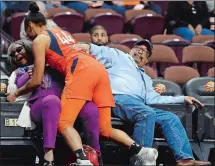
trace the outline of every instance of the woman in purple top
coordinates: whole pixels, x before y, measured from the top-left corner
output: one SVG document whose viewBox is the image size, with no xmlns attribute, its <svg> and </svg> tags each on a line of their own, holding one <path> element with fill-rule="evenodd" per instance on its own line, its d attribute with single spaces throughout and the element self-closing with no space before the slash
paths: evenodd
<svg viewBox="0 0 215 166">
<path fill-rule="evenodd" d="M 43 80 L 42 85 L 36 88 L 32 93 L 28 100 L 29 105 L 31 110 L 30 114 L 31 118 L 34 122 L 43 124 L 43 133 L 45 154 L 44 157 L 44 166 L 50 166 L 54 165 L 54 161 L 53 150 L 55 148 L 55 144 L 57 132 L 57 126 L 59 119 L 61 109 L 60 100 L 60 96 L 63 88 L 64 82 L 64 78 L 54 69 L 48 66 L 47 65 Z M 32 46 L 30 41 L 24 40 L 20 40 L 11 44 L 8 50 L 8 53 L 11 63 L 15 69 L 16 77 L 15 83 L 18 88 L 23 86 L 32 76 L 33 64 Z M 93 102 L 87 102 L 82 109 L 79 116 L 83 124 L 84 131 L 86 138 L 88 144 L 100 152 L 99 139 L 99 117 L 98 110 L 96 106 Z"/>
</svg>

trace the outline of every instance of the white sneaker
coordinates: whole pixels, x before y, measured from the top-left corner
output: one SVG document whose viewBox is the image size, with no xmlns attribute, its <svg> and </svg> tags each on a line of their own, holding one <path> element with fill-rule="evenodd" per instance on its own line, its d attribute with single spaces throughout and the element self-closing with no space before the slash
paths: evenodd
<svg viewBox="0 0 215 166">
<path fill-rule="evenodd" d="M 76 160 L 77 164 L 77 165 L 88 166 L 93 166 L 93 164 L 88 160 L 84 160 L 78 159 Z"/>
<path fill-rule="evenodd" d="M 158 156 L 158 151 L 156 149 L 152 148 L 148 148 L 142 147 L 139 153 L 131 157 L 130 161 L 131 165 L 138 166 L 150 165 L 151 166 L 156 165 L 156 160 Z"/>
</svg>

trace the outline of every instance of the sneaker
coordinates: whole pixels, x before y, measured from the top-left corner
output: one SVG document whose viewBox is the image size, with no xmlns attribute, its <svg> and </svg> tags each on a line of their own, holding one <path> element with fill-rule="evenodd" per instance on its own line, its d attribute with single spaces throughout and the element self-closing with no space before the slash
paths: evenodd
<svg viewBox="0 0 215 166">
<path fill-rule="evenodd" d="M 93 165 L 89 160 L 85 160 L 77 159 L 77 165 L 88 166 L 93 166 Z"/>
<path fill-rule="evenodd" d="M 156 165 L 156 160 L 158 156 L 158 151 L 156 149 L 152 148 L 148 148 L 142 147 L 139 153 L 131 157 L 130 160 L 131 165 L 136 166 L 141 166 L 148 165 L 153 166 L 151 165 Z"/>
</svg>

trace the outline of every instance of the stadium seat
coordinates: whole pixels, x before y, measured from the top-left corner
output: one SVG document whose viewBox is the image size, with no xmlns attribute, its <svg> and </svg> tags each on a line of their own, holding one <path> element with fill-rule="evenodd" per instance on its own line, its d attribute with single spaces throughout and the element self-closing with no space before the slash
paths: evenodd
<svg viewBox="0 0 215 166">
<path fill-rule="evenodd" d="M 118 14 L 110 13 L 100 13 L 95 15 L 90 19 L 88 23 L 89 23 L 91 27 L 95 26 L 96 25 L 100 25 L 104 27 L 107 31 L 108 35 L 110 35 L 118 33 L 123 33 L 125 21 L 124 22 L 124 17 L 117 13 Z"/>
<path fill-rule="evenodd" d="M 133 21 L 131 20 L 140 15 L 154 15 L 152 16 L 157 15 L 158 15 L 158 14 L 151 10 L 143 9 L 145 10 L 137 10 L 129 9 L 131 10 L 127 10 L 125 13 L 125 18 L 126 22 L 128 22 Z"/>
<path fill-rule="evenodd" d="M 153 45 L 153 48 L 152 55 L 149 60 L 148 65 L 149 66 L 153 68 L 158 74 L 159 77 L 162 76 L 165 69 L 170 66 L 178 64 L 179 62 L 174 52 L 170 47 L 163 45 Z"/>
<path fill-rule="evenodd" d="M 91 42 L 90 34 L 88 33 L 75 33 L 73 34 L 72 34 L 75 39 L 79 42 Z"/>
<path fill-rule="evenodd" d="M 23 103 L 15 103 L 5 102 L 1 102 L 1 124 L 0 137 L 23 137 L 24 135 L 24 128 L 17 126 L 16 122 L 19 116 L 21 110 L 23 106 Z"/>
<path fill-rule="evenodd" d="M 203 43 L 205 46 L 208 46 L 214 49 L 215 51 L 215 40 L 209 40 Z"/>
<path fill-rule="evenodd" d="M 162 15 L 165 16 L 166 15 L 166 11 L 168 7 L 168 1 L 153 1 L 153 3 L 154 3 L 160 6 L 160 7 L 162 11 Z"/>
<path fill-rule="evenodd" d="M 107 13 L 116 14 L 118 13 L 111 9 L 97 8 L 99 9 L 87 9 L 85 13 L 85 17 L 86 21 L 88 21 L 93 17 L 98 14 L 103 14 Z"/>
<path fill-rule="evenodd" d="M 26 12 L 19 12 L 21 13 L 16 13 L 12 15 L 11 20 L 11 35 L 13 39 L 18 40 L 20 39 L 20 30 L 21 24 L 23 20 L 27 14 Z"/>
<path fill-rule="evenodd" d="M 215 79 L 210 77 L 202 77 L 200 78 L 195 78 L 189 81 L 185 86 L 185 91 L 186 95 L 193 96 L 197 98 L 199 100 L 204 104 L 204 107 L 200 108 L 194 108 L 193 125 L 196 126 L 196 136 L 202 152 L 203 158 L 201 159 L 205 160 L 209 160 L 209 156 L 215 156 L 213 155 L 212 154 L 212 149 L 214 148 L 215 138 L 214 128 L 215 112 L 214 103 L 215 97 L 214 85 Z"/>
<path fill-rule="evenodd" d="M 163 41 L 163 44 L 172 48 L 174 51 L 179 61 L 179 65 L 182 65 L 182 55 L 183 49 L 191 44 L 190 41 L 184 40 L 184 39 L 182 40 L 177 40 L 179 41 L 175 40 L 167 40 Z"/>
<path fill-rule="evenodd" d="M 151 37 L 151 41 L 154 45 L 155 42 L 156 44 L 159 43 L 163 43 L 163 42 L 168 40 L 175 41 L 180 41 L 185 40 L 181 37 L 176 35 L 169 35 L 157 34 L 159 35 L 154 35 Z"/>
<path fill-rule="evenodd" d="M 24 130 L 24 128 L 19 127 L 16 123 L 23 105 L 23 103 L 17 102 L 19 103 L 2 102 L 1 100 L 0 117 L 0 140 L 1 148 L 0 160 L 1 164 L 6 165 L 8 159 L 9 161 L 9 165 L 13 163 L 13 165 L 25 165 L 34 165 L 35 163 L 35 158 L 36 156 L 40 156 L 41 162 L 43 158 L 43 148 L 40 149 L 35 143 L 33 139 L 27 134 L 28 132 Z M 2 161 L 1 159 L 5 159 Z"/>
<path fill-rule="evenodd" d="M 190 67 L 184 66 L 173 66 L 166 68 L 166 70 L 164 72 L 164 79 L 170 81 L 174 82 L 182 86 L 190 80 L 197 77 L 201 77 L 200 76 L 197 70 L 194 69 Z"/>
<path fill-rule="evenodd" d="M 149 106 L 171 112 L 177 115 L 181 121 L 181 122 L 185 129 L 189 140 L 192 145 L 195 145 L 193 146 L 192 147 L 195 155 L 196 149 L 199 149 L 197 144 L 194 143 L 192 137 L 192 131 L 193 133 L 192 124 L 192 110 L 188 109 L 188 105 L 184 104 L 154 104 Z M 171 149 L 170 149 L 168 144 L 167 144 L 159 125 L 157 123 L 156 125 L 154 135 L 154 142 L 153 147 L 155 147 L 159 152 L 159 156 L 157 160 L 157 163 L 161 163 L 165 165 L 175 165 L 175 161 Z M 179 96 L 183 95 L 181 87 L 175 83 L 166 80 L 160 79 L 153 79 L 153 84 L 155 91 L 161 95 L 170 96 Z M 165 157 L 168 156 L 168 159 Z"/>
<path fill-rule="evenodd" d="M 119 44 L 125 45 L 126 46 L 130 48 L 133 48 L 134 43 L 135 43 L 139 40 L 137 38 L 134 38 L 130 39 L 126 39 L 120 42 Z"/>
<path fill-rule="evenodd" d="M 116 44 L 121 44 L 126 46 L 130 48 L 132 48 L 135 42 L 142 39 L 143 38 L 138 35 L 134 34 L 114 34 L 110 36 L 110 42 Z"/>
<path fill-rule="evenodd" d="M 187 133 L 189 139 L 192 139 L 192 113 L 191 111 L 186 109 L 186 105 L 184 104 L 152 104 L 154 105 L 150 105 L 150 106 L 158 108 L 175 113 L 180 119 Z M 182 90 L 180 86 L 177 84 L 173 82 L 161 79 L 153 79 L 153 86 L 156 92 L 164 96 L 183 96 Z M 158 138 L 163 137 L 161 133 L 162 132 L 158 132 L 159 129 L 157 127 L 157 131 L 155 133 L 155 138 Z"/>
<path fill-rule="evenodd" d="M 210 40 L 215 40 L 214 36 L 212 35 L 196 35 L 198 36 L 194 36 L 192 39 L 192 43 L 203 43 Z"/>
<path fill-rule="evenodd" d="M 127 46 L 119 44 L 108 44 L 108 47 L 115 48 L 120 50 L 126 53 L 129 53 L 130 51 L 130 50 Z"/>
<path fill-rule="evenodd" d="M 182 63 L 186 65 L 194 68 L 198 70 L 201 76 L 206 76 L 207 74 L 208 69 L 214 66 L 214 50 L 211 48 L 207 46 L 188 46 L 183 49 L 182 62 Z"/>
<path fill-rule="evenodd" d="M 82 15 L 78 13 L 65 12 L 63 13 L 59 13 L 53 16 L 53 21 L 60 27 L 65 30 L 66 30 L 71 33 L 77 33 L 82 32 L 84 23 L 85 22 L 84 20 L 84 16 L 82 16 Z M 72 26 L 71 24 L 72 22 Z"/>
<path fill-rule="evenodd" d="M 47 11 L 47 18 L 52 19 L 53 16 L 60 13 L 70 12 L 73 13 L 77 13 L 74 9 L 66 8 L 48 8 Z"/>
<path fill-rule="evenodd" d="M 153 35 L 151 38 L 151 42 L 154 44 L 163 44 L 172 48 L 174 51 L 179 61 L 179 65 L 183 64 L 182 63 L 182 51 L 184 47 L 190 45 L 190 41 L 188 41 L 179 36 L 175 35 L 165 35 L 159 34 L 161 35 Z"/>
<path fill-rule="evenodd" d="M 141 36 L 134 34 L 114 34 L 110 36 L 110 42 L 116 44 L 118 44 L 124 40 L 129 39 L 141 40 L 143 38 Z"/>
<path fill-rule="evenodd" d="M 205 139 L 215 139 L 214 132 L 214 116 L 214 101 L 215 97 L 214 84 L 215 79 L 210 77 L 199 77 L 201 78 L 196 78 L 192 79 L 188 82 L 185 85 L 185 91 L 186 95 L 192 96 L 196 98 L 200 101 L 206 106 L 202 108 L 198 108 L 198 118 L 196 122 L 198 123 L 197 132 L 200 140 Z"/>
<path fill-rule="evenodd" d="M 131 21 L 132 28 L 131 32 L 135 34 L 137 34 L 146 39 L 150 40 L 151 36 L 158 34 L 163 34 L 164 32 L 164 18 L 162 16 L 158 15 L 140 15 L 136 17 Z"/>
<path fill-rule="evenodd" d="M 208 72 L 208 77 L 215 77 L 215 70 L 214 72 L 215 68 L 213 67 L 209 69 Z"/>
<path fill-rule="evenodd" d="M 154 69 L 148 66 L 143 66 L 145 73 L 153 79 L 159 78 L 158 77 L 158 76 L 155 70 L 152 70 Z"/>
</svg>

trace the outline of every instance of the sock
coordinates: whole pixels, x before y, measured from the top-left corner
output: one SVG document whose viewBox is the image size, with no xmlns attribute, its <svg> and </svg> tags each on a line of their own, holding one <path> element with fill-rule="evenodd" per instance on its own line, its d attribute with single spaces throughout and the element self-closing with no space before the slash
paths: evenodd
<svg viewBox="0 0 215 166">
<path fill-rule="evenodd" d="M 74 152 L 78 160 L 79 159 L 84 160 L 88 160 L 88 159 L 83 149 L 78 149 L 75 151 Z"/>
<path fill-rule="evenodd" d="M 134 155 L 138 154 L 142 147 L 138 144 L 134 142 L 130 147 L 129 149 L 132 156 L 133 155 Z"/>
</svg>

